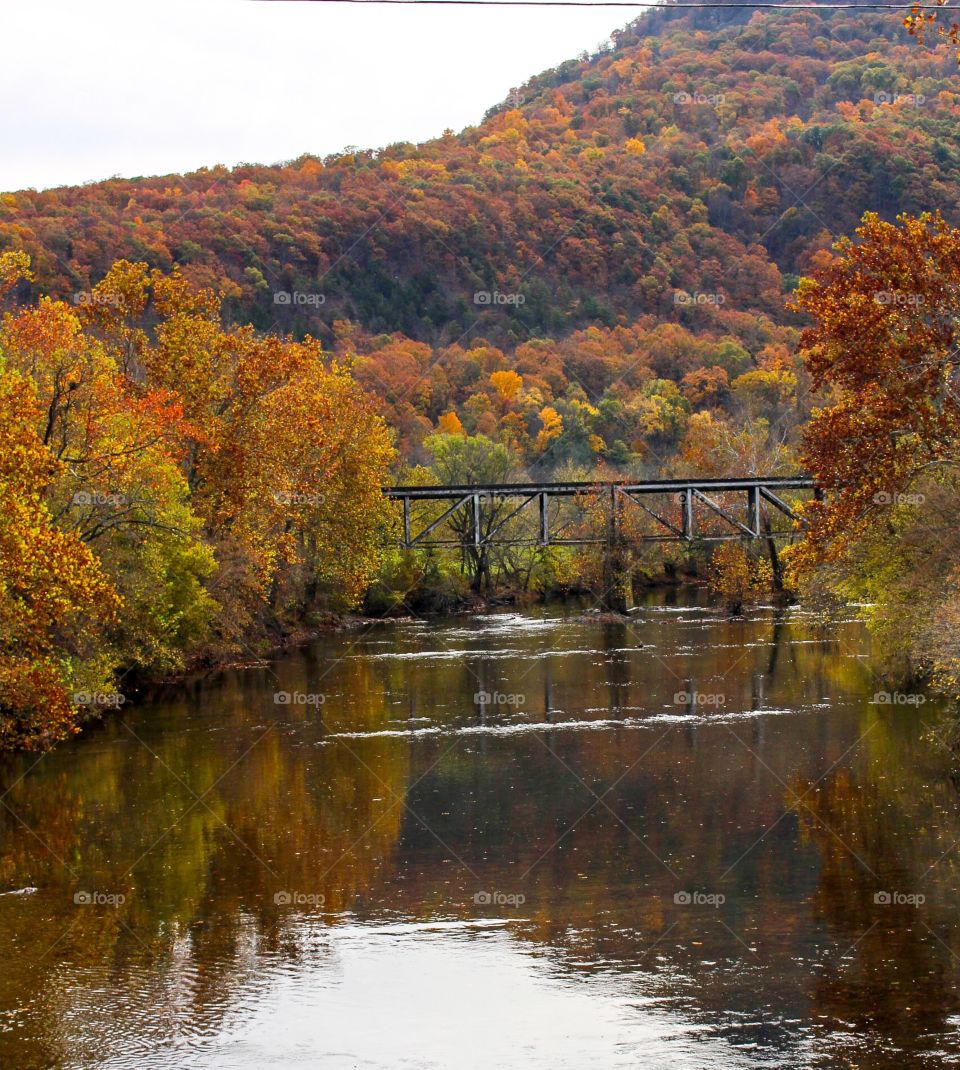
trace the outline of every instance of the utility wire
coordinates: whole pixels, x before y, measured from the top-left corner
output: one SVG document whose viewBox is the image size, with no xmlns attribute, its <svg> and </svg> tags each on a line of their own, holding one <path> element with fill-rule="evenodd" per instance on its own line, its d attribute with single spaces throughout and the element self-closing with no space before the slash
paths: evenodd
<svg viewBox="0 0 960 1070">
<path fill-rule="evenodd" d="M 339 4 L 378 4 L 436 6 L 493 6 L 635 8 L 643 8 L 655 11 L 667 11 L 681 9 L 710 10 L 735 9 L 768 9 L 815 12 L 819 10 L 853 10 L 858 9 L 904 11 L 913 9 L 908 0 L 902 3 L 863 2 L 837 3 L 717 2 L 688 2 L 652 3 L 648 0 L 296 0 L 296 2 Z M 960 11 L 960 4 L 917 4 L 918 11 Z M 278 0 L 257 0 L 257 2 L 278 2 Z"/>
</svg>

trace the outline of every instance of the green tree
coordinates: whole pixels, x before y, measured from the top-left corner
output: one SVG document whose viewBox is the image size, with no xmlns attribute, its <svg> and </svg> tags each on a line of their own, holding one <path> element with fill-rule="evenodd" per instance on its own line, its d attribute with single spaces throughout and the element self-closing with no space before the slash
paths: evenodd
<svg viewBox="0 0 960 1070">
<path fill-rule="evenodd" d="M 451 434 L 438 434 L 427 438 L 423 444 L 432 458 L 431 473 L 440 485 L 482 486 L 517 481 L 522 475 L 518 462 L 505 445 L 494 442 L 482 435 L 471 436 Z M 471 588 L 476 591 L 490 590 L 493 584 L 493 566 L 504 561 L 497 548 L 484 542 L 514 508 L 514 504 L 490 494 L 477 495 L 475 507 L 472 500 L 467 509 L 461 509 L 449 519 L 449 525 L 460 543 L 461 566 L 469 576 Z M 480 538 L 480 546 L 475 544 L 475 532 Z"/>
</svg>

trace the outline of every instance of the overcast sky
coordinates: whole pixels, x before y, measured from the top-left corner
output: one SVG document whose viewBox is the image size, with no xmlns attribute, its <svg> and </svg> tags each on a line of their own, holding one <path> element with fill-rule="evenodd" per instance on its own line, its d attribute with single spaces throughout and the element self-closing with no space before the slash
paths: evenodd
<svg viewBox="0 0 960 1070">
<path fill-rule="evenodd" d="M 128 177 L 186 171 L 205 165 L 281 161 L 309 152 L 324 155 L 350 145 L 376 148 L 400 140 L 417 141 L 479 122 L 485 110 L 533 74 L 595 47 L 638 12 L 610 9 L 400 7 L 266 0 L 35 0 L 17 5 L 7 1 L 2 14 L 4 53 L 0 69 L 0 191 L 73 184 L 119 175 Z"/>
</svg>

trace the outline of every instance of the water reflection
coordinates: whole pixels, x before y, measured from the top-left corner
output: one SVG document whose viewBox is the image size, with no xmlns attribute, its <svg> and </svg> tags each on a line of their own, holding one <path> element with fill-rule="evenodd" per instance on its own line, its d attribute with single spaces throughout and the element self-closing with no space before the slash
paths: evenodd
<svg viewBox="0 0 960 1070">
<path fill-rule="evenodd" d="M 5 968 L 0 976 L 0 1065 L 18 1066 L 448 1066 L 938 1066 L 957 1061 L 957 798 L 938 756 L 923 740 L 934 708 L 877 706 L 860 624 L 851 619 L 824 632 L 801 612 L 762 610 L 732 622 L 708 606 L 658 603 L 624 623 L 571 613 L 499 614 L 436 624 L 402 621 L 327 640 L 263 668 L 221 674 L 165 694 L 41 760 L 10 761 L 2 770 L 0 892 L 0 923 Z"/>
</svg>

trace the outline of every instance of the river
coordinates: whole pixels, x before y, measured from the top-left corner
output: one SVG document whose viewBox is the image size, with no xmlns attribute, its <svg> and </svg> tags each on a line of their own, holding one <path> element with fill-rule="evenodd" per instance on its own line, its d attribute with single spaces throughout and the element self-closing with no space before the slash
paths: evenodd
<svg viewBox="0 0 960 1070">
<path fill-rule="evenodd" d="M 198 678 L 120 711 L 47 756 L 10 759 L 0 770 L 0 1067 L 457 1068 L 898 1068 L 960 1066 L 960 804 L 943 755 L 927 738 L 943 712 L 920 695 L 887 695 L 875 678 L 858 612 L 824 627 L 804 610 L 761 608 L 733 621 L 700 597 L 659 594 L 623 623 L 568 607 L 372 625 L 329 637 L 263 665 Z"/>
</svg>

